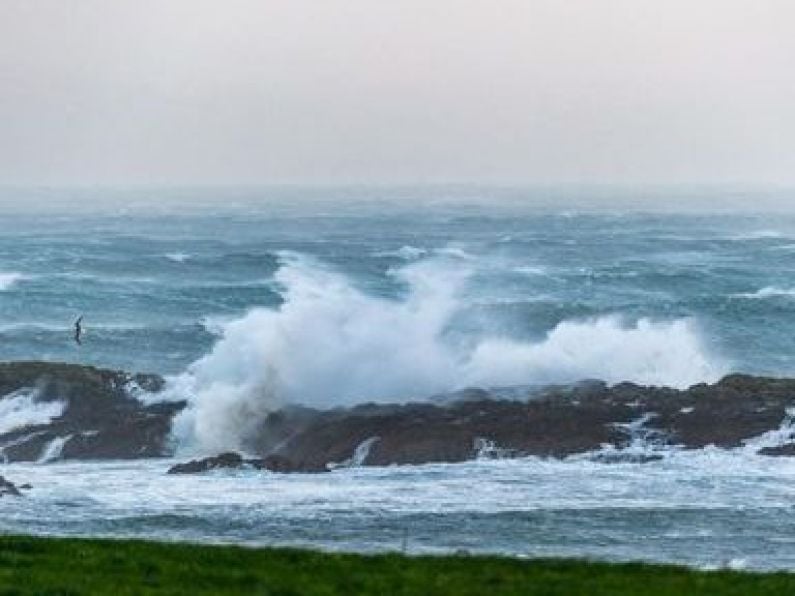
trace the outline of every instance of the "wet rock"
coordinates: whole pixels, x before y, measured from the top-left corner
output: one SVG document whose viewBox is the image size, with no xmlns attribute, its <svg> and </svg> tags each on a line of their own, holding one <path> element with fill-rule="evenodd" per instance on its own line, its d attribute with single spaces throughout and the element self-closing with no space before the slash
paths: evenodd
<svg viewBox="0 0 795 596">
<path fill-rule="evenodd" d="M 633 442 L 661 449 L 670 446 L 693 450 L 709 445 L 727 448 L 742 446 L 745 441 L 781 426 L 788 408 L 795 406 L 795 380 L 731 375 L 713 385 L 700 384 L 686 390 L 622 383 L 612 386 L 596 381 L 512 393 L 516 398 L 507 400 L 485 390 L 468 390 L 455 395 L 466 399 L 437 400 L 433 403 L 387 404 L 367 404 L 344 410 L 302 412 L 300 421 L 284 411 L 279 418 L 279 429 L 291 428 L 289 433 L 275 433 L 266 422 L 253 444 L 253 451 L 301 463 L 299 468 L 318 469 L 340 462 L 355 462 L 357 452 L 371 437 L 378 437 L 358 465 L 422 464 L 432 462 L 460 462 L 483 456 L 482 441 L 497 446 L 502 457 L 538 456 L 559 458 L 591 452 L 598 461 L 645 463 L 662 459 L 660 454 L 626 450 Z M 790 453 L 781 447 L 781 455 Z"/>
<path fill-rule="evenodd" d="M 282 455 L 272 454 L 262 458 L 245 458 L 236 452 L 227 452 L 216 456 L 208 457 L 174 465 L 166 473 L 171 474 L 195 474 L 217 469 L 249 469 L 266 470 L 278 473 L 316 473 L 329 471 L 325 465 L 317 466 L 294 461 Z"/>
<path fill-rule="evenodd" d="M 254 467 L 261 468 L 261 462 L 259 459 L 251 460 L 244 459 L 240 454 L 233 452 L 227 452 L 215 456 L 191 461 L 174 465 L 166 472 L 169 474 L 189 474 L 200 473 L 218 469 L 238 469 Z"/>
<path fill-rule="evenodd" d="M 596 453 L 589 457 L 589 460 L 600 463 L 613 464 L 627 463 L 636 464 L 642 464 L 662 460 L 663 456 L 659 454 L 647 453 L 639 453 L 623 452 L 619 450 L 617 451 L 608 451 Z"/>
<path fill-rule="evenodd" d="M 670 446 L 694 450 L 711 444 L 723 448 L 740 447 L 750 439 L 780 427 L 795 404 L 795 380 L 733 374 L 712 385 L 699 384 L 685 390 L 621 383 L 611 386 L 597 380 L 550 387 L 471 388 L 419 402 L 399 404 L 368 404 L 322 411 L 293 405 L 269 415 L 241 448 L 257 457 L 250 459 L 227 454 L 183 464 L 189 470 L 248 467 L 286 473 L 327 471 L 330 466 L 342 467 L 465 461 L 481 457 L 519 457 L 532 456 L 562 458 L 576 454 L 622 452 L 635 443 L 660 449 Z M 145 405 L 135 396 L 162 389 L 163 379 L 155 375 L 133 375 L 86 366 L 38 362 L 0 363 L 0 399 L 15 399 L 24 391 L 35 403 L 60 402 L 64 410 L 53 419 L 0 433 L 0 459 L 7 461 L 48 461 L 58 459 L 119 459 L 170 456 L 169 434 L 173 417 L 185 407 L 185 401 Z M 795 445 L 761 449 L 765 455 L 795 455 Z"/>
<path fill-rule="evenodd" d="M 761 455 L 772 456 L 795 456 L 795 443 L 790 443 L 778 446 L 761 448 L 757 453 Z"/>
<path fill-rule="evenodd" d="M 134 375 L 87 366 L 44 362 L 0 362 L 0 399 L 19 399 L 22 395 L 36 404 L 63 403 L 63 410 L 60 416 L 13 429 L 0 435 L 0 459 L 7 462 L 65 459 L 123 459 L 166 456 L 170 451 L 168 440 L 173 416 L 185 406 L 185 402 L 145 405 L 134 397 L 143 392 L 156 392 L 163 388 L 163 379 L 156 375 Z"/>
<path fill-rule="evenodd" d="M 10 481 L 1 476 L 0 477 L 0 497 L 7 496 L 22 496 L 22 494 L 16 485 Z"/>
<path fill-rule="evenodd" d="M 318 465 L 314 463 L 300 462 L 296 462 L 282 455 L 276 454 L 271 454 L 264 457 L 260 462 L 260 467 L 276 473 L 320 473 L 329 471 L 328 465 L 324 464 Z"/>
</svg>

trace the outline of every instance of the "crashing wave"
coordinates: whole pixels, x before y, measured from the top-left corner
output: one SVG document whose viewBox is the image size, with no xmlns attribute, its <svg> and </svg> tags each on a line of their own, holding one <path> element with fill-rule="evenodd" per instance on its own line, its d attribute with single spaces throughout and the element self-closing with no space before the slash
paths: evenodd
<svg viewBox="0 0 795 596">
<path fill-rule="evenodd" d="M 63 401 L 39 401 L 39 392 L 35 389 L 22 389 L 0 398 L 0 434 L 4 434 L 15 430 L 29 426 L 49 424 L 53 419 L 62 415 L 66 406 Z"/>
<path fill-rule="evenodd" d="M 650 421 L 658 416 L 653 412 L 647 412 L 638 418 L 628 423 L 617 423 L 612 426 L 623 433 L 626 438 L 623 444 L 616 446 L 611 444 L 603 446 L 600 450 L 587 455 L 588 460 L 600 463 L 646 463 L 662 459 L 665 454 L 675 448 L 669 444 L 667 435 L 663 432 L 648 425 Z"/>
<path fill-rule="evenodd" d="M 481 387 L 572 382 L 585 378 L 600 378 L 610 383 L 625 381 L 682 388 L 698 382 L 718 380 L 727 369 L 724 363 L 707 355 L 694 320 L 655 321 L 647 319 L 631 321 L 618 316 L 562 321 L 539 341 L 523 341 L 495 333 L 464 337 L 452 331 L 456 314 L 462 310 L 469 271 L 460 259 L 439 257 L 410 263 L 393 274 L 408 289 L 401 301 L 366 295 L 344 276 L 311 259 L 295 254 L 284 254 L 274 281 L 282 290 L 283 303 L 276 309 L 256 308 L 239 318 L 222 324 L 219 339 L 209 354 L 193 363 L 185 373 L 171 379 L 165 396 L 189 400 L 190 406 L 175 423 L 175 433 L 184 446 L 191 443 L 209 451 L 240 450 L 270 412 L 288 403 L 324 408 L 366 401 L 406 401 L 470 386 Z"/>
<path fill-rule="evenodd" d="M 381 439 L 377 435 L 366 439 L 357 445 L 351 457 L 341 462 L 327 464 L 328 469 L 359 467 L 365 464 L 373 445 Z"/>
<path fill-rule="evenodd" d="M 795 444 L 795 408 L 787 408 L 779 428 L 771 430 L 751 439 L 745 441 L 743 445 L 740 449 L 749 453 L 757 453 L 763 450 L 780 448 Z"/>
<path fill-rule="evenodd" d="M 70 434 L 69 435 L 56 437 L 46 444 L 42 451 L 37 463 L 48 463 L 60 459 L 63 449 L 66 444 L 74 435 Z"/>
</svg>

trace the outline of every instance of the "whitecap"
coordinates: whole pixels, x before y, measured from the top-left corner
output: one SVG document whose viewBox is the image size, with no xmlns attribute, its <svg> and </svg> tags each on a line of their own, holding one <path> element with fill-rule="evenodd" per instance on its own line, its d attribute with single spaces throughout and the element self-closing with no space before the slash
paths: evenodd
<svg viewBox="0 0 795 596">
<path fill-rule="evenodd" d="M 168 259 L 175 262 L 179 263 L 183 263 L 188 260 L 191 256 L 190 254 L 182 252 L 171 252 L 173 253 L 168 253 L 163 256 Z"/>
<path fill-rule="evenodd" d="M 755 299 L 763 299 L 775 297 L 784 297 L 791 298 L 795 297 L 795 288 L 783 288 L 775 286 L 767 286 L 755 292 L 733 294 L 733 296 L 738 298 Z"/>
<path fill-rule="evenodd" d="M 446 247 L 435 250 L 435 252 L 439 255 L 450 257 L 457 259 L 469 261 L 475 260 L 475 257 L 463 249 L 458 247 Z"/>
<path fill-rule="evenodd" d="M 547 274 L 547 269 L 543 267 L 539 266 L 518 266 L 513 268 L 513 271 L 516 273 L 528 276 L 543 276 Z"/>
<path fill-rule="evenodd" d="M 6 291 L 12 288 L 20 281 L 27 279 L 27 277 L 21 273 L 15 272 L 0 272 L 0 291 Z"/>
<path fill-rule="evenodd" d="M 374 256 L 383 257 L 396 257 L 408 261 L 416 260 L 427 254 L 427 250 L 426 249 L 409 245 L 405 245 L 396 250 L 376 252 Z"/>
</svg>

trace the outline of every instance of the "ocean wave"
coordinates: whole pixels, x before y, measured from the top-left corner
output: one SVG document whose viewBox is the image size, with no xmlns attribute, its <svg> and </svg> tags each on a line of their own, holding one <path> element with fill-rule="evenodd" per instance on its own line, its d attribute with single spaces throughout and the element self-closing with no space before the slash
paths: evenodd
<svg viewBox="0 0 795 596">
<path fill-rule="evenodd" d="M 165 258 L 174 262 L 183 263 L 192 257 L 190 254 L 182 252 L 171 252 L 164 255 Z"/>
<path fill-rule="evenodd" d="M 517 266 L 512 269 L 513 272 L 523 275 L 532 277 L 543 276 L 548 274 L 547 268 L 540 266 Z"/>
<path fill-rule="evenodd" d="M 464 261 L 473 261 L 477 258 L 462 248 L 454 246 L 448 246 L 434 250 L 435 254 L 444 257 L 448 257 Z"/>
<path fill-rule="evenodd" d="M 774 229 L 759 229 L 735 235 L 730 237 L 730 240 L 737 241 L 760 240 L 777 239 L 785 237 L 783 233 Z"/>
<path fill-rule="evenodd" d="M 18 282 L 28 278 L 24 274 L 16 272 L 0 272 L 0 291 L 6 291 L 10 289 L 15 286 Z"/>
<path fill-rule="evenodd" d="M 413 263 L 395 272 L 410 290 L 402 302 L 365 295 L 343 275 L 307 257 L 285 254 L 274 279 L 284 288 L 284 303 L 277 309 L 255 308 L 240 318 L 221 324 L 221 336 L 209 353 L 191 365 L 186 372 L 170 380 L 167 395 L 189 399 L 191 405 L 175 424 L 175 431 L 184 443 L 197 443 L 207 450 L 238 448 L 270 412 L 288 402 L 326 408 L 365 401 L 397 401 L 415 399 L 468 386 L 495 386 L 567 382 L 590 378 L 684 387 L 697 382 L 717 380 L 728 369 L 721 360 L 708 354 L 694 320 L 653 321 L 648 319 L 626 320 L 619 315 L 561 322 L 538 342 L 521 341 L 481 331 L 474 337 L 454 341 L 448 332 L 454 315 L 466 306 L 459 297 L 471 273 L 457 261 L 430 259 Z"/>
<path fill-rule="evenodd" d="M 754 454 L 758 453 L 760 449 L 781 447 L 791 443 L 795 440 L 795 409 L 791 408 L 787 408 L 785 415 L 778 429 L 771 430 L 744 442 L 743 446 L 739 448 L 749 454 Z"/>
<path fill-rule="evenodd" d="M 425 249 L 409 245 L 405 245 L 396 250 L 385 251 L 381 251 L 374 253 L 374 256 L 379 257 L 395 257 L 403 259 L 407 261 L 417 260 L 427 254 L 427 250 Z"/>
<path fill-rule="evenodd" d="M 767 286 L 755 292 L 741 293 L 734 294 L 734 297 L 750 299 L 763 299 L 777 297 L 795 298 L 795 288 L 783 288 L 775 286 Z"/>
</svg>

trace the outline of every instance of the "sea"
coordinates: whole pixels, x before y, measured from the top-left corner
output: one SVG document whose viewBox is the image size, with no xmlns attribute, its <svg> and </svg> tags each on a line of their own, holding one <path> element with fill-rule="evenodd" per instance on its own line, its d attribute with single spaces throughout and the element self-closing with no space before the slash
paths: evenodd
<svg viewBox="0 0 795 596">
<path fill-rule="evenodd" d="M 472 386 L 499 388 L 572 383 L 585 379 L 686 387 L 734 372 L 795 377 L 795 214 L 760 209 L 754 192 L 581 189 L 397 188 L 324 188 L 276 187 L 264 189 L 3 189 L 0 193 L 0 359 L 62 361 L 165 375 L 166 395 L 141 399 L 188 399 L 190 408 L 174 427 L 175 459 L 2 465 L 0 474 L 34 487 L 26 499 L 0 499 L 0 532 L 125 537 L 252 545 L 284 545 L 358 552 L 495 553 L 527 558 L 555 556 L 671 562 L 706 568 L 795 569 L 795 460 L 754 455 L 757 446 L 777 439 L 770 433 L 733 450 L 666 451 L 661 461 L 649 463 L 600 463 L 581 455 L 563 459 L 483 459 L 467 463 L 339 469 L 327 474 L 283 475 L 252 471 L 219 471 L 193 476 L 166 476 L 167 467 L 185 457 L 239 447 L 246 420 L 290 403 L 327 408 L 366 402 L 409 402 Z M 73 322 L 83 315 L 83 345 L 73 342 Z M 772 204 L 786 208 L 795 198 L 782 193 Z"/>
</svg>

